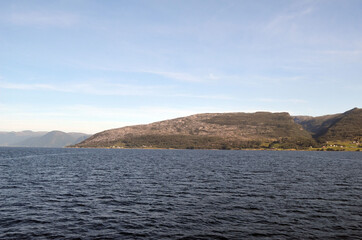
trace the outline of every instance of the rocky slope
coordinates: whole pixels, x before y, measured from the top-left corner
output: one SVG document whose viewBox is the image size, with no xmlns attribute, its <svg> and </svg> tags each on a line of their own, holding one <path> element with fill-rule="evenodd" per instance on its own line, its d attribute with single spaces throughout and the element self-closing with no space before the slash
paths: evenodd
<svg viewBox="0 0 362 240">
<path fill-rule="evenodd" d="M 192 148 L 215 149 L 227 149 L 258 148 L 262 146 L 268 146 L 273 143 L 277 142 L 282 145 L 285 144 L 293 144 L 297 146 L 310 146 L 313 142 L 311 134 L 302 128 L 302 126 L 294 122 L 292 117 L 287 113 L 255 112 L 257 113 L 220 113 L 200 114 L 143 125 L 132 126 L 109 130 L 96 134 L 73 147 L 120 147 L 133 148 L 137 147 L 144 148 Z"/>
</svg>

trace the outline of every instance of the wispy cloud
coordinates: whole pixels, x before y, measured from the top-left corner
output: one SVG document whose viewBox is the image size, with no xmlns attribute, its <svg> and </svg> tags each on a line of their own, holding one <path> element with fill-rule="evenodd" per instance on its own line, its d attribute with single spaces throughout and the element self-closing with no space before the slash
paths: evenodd
<svg viewBox="0 0 362 240">
<path fill-rule="evenodd" d="M 300 9 L 295 10 L 291 12 L 289 9 L 288 13 L 282 13 L 276 16 L 268 22 L 264 28 L 264 31 L 269 33 L 276 34 L 281 33 L 279 32 L 291 31 L 295 30 L 295 21 L 302 17 L 303 17 L 310 14 L 315 10 L 312 6 L 308 6 Z"/>
<path fill-rule="evenodd" d="M 127 84 L 121 84 L 105 82 L 99 83 L 85 83 L 73 84 L 69 85 L 66 89 L 62 89 L 59 91 L 79 92 L 88 94 L 99 95 L 103 95 L 107 96 L 107 95 L 130 96 L 151 96 L 159 94 L 166 91 L 169 91 L 174 87 L 170 86 L 158 86 L 160 85 L 150 86 L 135 85 Z"/>
<path fill-rule="evenodd" d="M 135 73 L 140 73 L 156 75 L 161 77 L 179 82 L 199 83 L 214 82 L 222 79 L 222 77 L 217 75 L 213 73 L 197 74 L 190 72 L 182 72 L 166 70 L 158 70 L 140 66 L 135 68 L 136 67 L 130 68 L 116 65 L 112 64 L 87 64 L 83 62 L 79 61 L 71 60 L 72 64 L 77 66 L 81 68 L 86 68 L 86 69 L 106 71 L 112 72 Z"/>
<path fill-rule="evenodd" d="M 24 25 L 45 26 L 66 27 L 71 26 L 75 24 L 79 21 L 79 17 L 76 15 L 70 13 L 41 11 L 42 12 L 33 11 L 28 12 L 16 12 L 10 13 L 7 17 L 7 19 L 10 23 L 18 25 Z"/>
<path fill-rule="evenodd" d="M 170 78 L 176 80 L 186 82 L 193 82 L 195 83 L 200 82 L 204 82 L 205 80 L 204 78 L 186 73 L 176 72 L 171 72 L 153 71 L 144 71 L 145 73 L 149 73 L 159 75 L 166 78 Z"/>
<path fill-rule="evenodd" d="M 157 75 L 168 79 L 175 80 L 180 82 L 201 83 L 208 83 L 214 81 L 220 80 L 220 77 L 212 73 L 204 74 L 197 74 L 185 72 L 177 72 L 167 71 L 147 70 L 131 70 L 127 72 L 132 72 L 145 73 Z"/>
<path fill-rule="evenodd" d="M 33 84 L 11 83 L 10 83 L 2 81 L 0 83 L 0 88 L 8 89 L 25 90 L 58 90 L 58 88 L 54 86 L 47 84 Z M 1 77 L 0 79 L 1 81 Z"/>
<path fill-rule="evenodd" d="M 354 49 L 356 50 L 329 50 L 321 51 L 322 54 L 338 56 L 341 56 L 350 57 L 362 55 L 362 50 L 358 49 Z"/>
<path fill-rule="evenodd" d="M 179 97 L 192 98 L 207 99 L 224 100 L 236 100 L 236 98 L 231 96 L 223 95 L 200 95 L 184 94 L 175 94 L 174 97 Z"/>
<path fill-rule="evenodd" d="M 277 77 L 259 76 L 255 76 L 251 78 L 254 79 L 258 81 L 259 82 L 263 83 L 267 82 L 272 83 L 288 83 L 297 82 L 304 79 L 304 77 L 303 76 L 299 76 L 281 77 Z"/>
<path fill-rule="evenodd" d="M 266 84 L 285 84 L 298 82 L 305 79 L 305 77 L 303 76 L 277 76 L 255 75 L 247 75 L 243 76 L 231 75 L 229 76 L 224 76 L 222 77 L 223 81 L 228 82 L 231 84 L 235 85 L 236 84 L 240 85 L 258 86 L 258 87 L 262 86 L 266 86 Z"/>
<path fill-rule="evenodd" d="M 117 84 L 105 82 L 97 83 L 93 82 L 79 83 L 64 84 L 60 85 L 50 84 L 44 84 L 32 83 L 28 84 L 18 83 L 10 83 L 2 81 L 0 83 L 0 88 L 8 89 L 23 90 L 43 90 L 63 92 L 69 92 L 90 94 L 97 95 L 116 95 L 129 96 L 152 95 L 157 92 L 164 91 L 173 88 L 170 86 L 146 86 L 123 84 Z"/>
<path fill-rule="evenodd" d="M 254 100 L 256 100 L 256 101 L 268 103 L 291 103 L 298 104 L 307 103 L 308 101 L 301 99 L 284 99 L 268 98 L 259 98 Z"/>
<path fill-rule="evenodd" d="M 173 98 L 188 98 L 209 99 L 230 100 L 234 99 L 233 97 L 215 94 L 204 94 L 206 95 L 198 94 L 182 93 L 182 91 L 178 90 L 176 86 L 170 85 L 156 85 L 150 86 L 140 85 L 122 84 L 107 82 L 106 81 L 94 82 L 74 83 L 58 85 L 52 84 L 43 84 L 33 83 L 29 84 L 17 83 L 11 83 L 3 81 L 0 81 L 0 89 L 8 89 L 30 91 L 50 91 L 72 93 L 79 93 L 102 96 L 151 96 Z"/>
</svg>

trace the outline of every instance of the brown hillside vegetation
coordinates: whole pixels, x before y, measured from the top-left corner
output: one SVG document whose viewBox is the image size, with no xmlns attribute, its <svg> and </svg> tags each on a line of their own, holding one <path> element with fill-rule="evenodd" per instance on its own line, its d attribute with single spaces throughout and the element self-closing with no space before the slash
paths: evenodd
<svg viewBox="0 0 362 240">
<path fill-rule="evenodd" d="M 329 115 L 318 117 L 294 117 L 296 122 L 300 123 L 304 128 L 312 133 L 315 139 L 316 139 L 320 142 L 331 141 L 362 141 L 362 109 L 355 108 L 340 114 Z"/>
<path fill-rule="evenodd" d="M 318 139 L 321 141 L 362 141 L 362 109 L 355 108 L 342 114 L 340 118 L 326 131 L 322 132 L 318 135 Z"/>
<path fill-rule="evenodd" d="M 302 148 L 314 144 L 311 134 L 303 129 L 300 125 L 294 122 L 292 117 L 287 113 L 255 112 L 257 113 L 220 113 L 198 114 L 186 117 L 169 120 L 143 125 L 132 126 L 109 130 L 96 134 L 84 141 L 74 146 L 77 147 L 114 147 L 137 148 L 174 148 L 183 149 L 187 148 L 204 149 L 234 149 L 270 147 L 274 144 L 278 144 L 278 147 L 293 148 Z"/>
<path fill-rule="evenodd" d="M 156 148 L 197 149 L 236 149 L 255 148 L 262 149 L 278 148 L 287 149 L 303 149 L 321 146 L 327 141 L 360 142 L 362 137 L 362 109 L 355 108 L 344 113 L 317 117 L 303 116 L 298 116 L 292 117 L 287 113 L 273 113 L 267 112 L 245 113 L 216 113 L 198 114 L 186 117 L 157 122 L 145 125 L 132 126 L 109 130 L 97 134 L 72 147 L 109 147 L 132 148 Z"/>
</svg>

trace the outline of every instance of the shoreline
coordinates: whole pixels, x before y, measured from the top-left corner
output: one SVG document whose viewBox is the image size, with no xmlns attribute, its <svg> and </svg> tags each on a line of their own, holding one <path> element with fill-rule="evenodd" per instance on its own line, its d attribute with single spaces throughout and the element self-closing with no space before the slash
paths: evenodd
<svg viewBox="0 0 362 240">
<path fill-rule="evenodd" d="M 115 147 L 67 147 L 69 146 L 63 148 L 85 149 L 125 149 L 146 150 L 208 150 L 229 151 L 305 151 L 326 152 L 362 152 L 359 148 L 351 150 L 352 149 L 346 149 L 340 150 L 342 149 L 336 150 L 330 150 L 321 148 L 303 149 L 278 149 L 280 148 L 272 149 L 265 149 L 261 148 L 257 149 L 250 148 L 242 149 L 218 149 L 198 148 L 191 149 L 183 148 L 158 148 L 148 147 L 140 148 L 134 147 L 136 148 Z"/>
</svg>

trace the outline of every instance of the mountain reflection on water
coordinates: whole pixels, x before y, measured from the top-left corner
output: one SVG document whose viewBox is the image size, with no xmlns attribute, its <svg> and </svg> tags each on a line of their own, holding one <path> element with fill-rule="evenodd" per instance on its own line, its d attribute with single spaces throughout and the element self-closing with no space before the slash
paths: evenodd
<svg viewBox="0 0 362 240">
<path fill-rule="evenodd" d="M 362 154 L 357 152 L 307 152 L 239 151 L 187 150 L 129 150 L 73 149 L 7 148 L 0 148 L 0 239 L 362 239 Z"/>
</svg>

